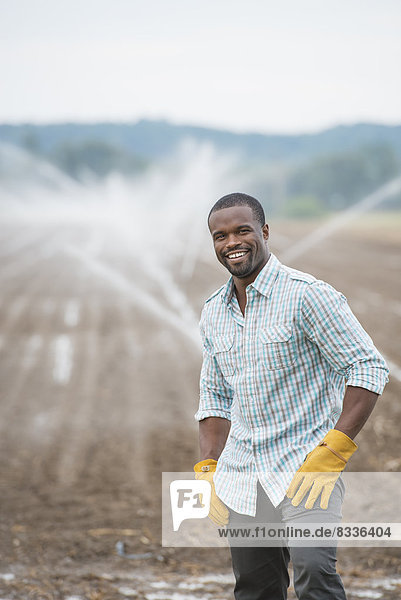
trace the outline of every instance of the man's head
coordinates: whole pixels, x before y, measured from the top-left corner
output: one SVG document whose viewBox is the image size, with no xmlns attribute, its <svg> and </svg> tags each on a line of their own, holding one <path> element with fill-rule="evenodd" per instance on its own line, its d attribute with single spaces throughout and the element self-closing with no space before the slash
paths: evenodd
<svg viewBox="0 0 401 600">
<path fill-rule="evenodd" d="M 236 206 L 247 206 L 252 209 L 255 218 L 260 224 L 262 228 L 265 223 L 265 215 L 263 207 L 257 199 L 244 193 L 236 192 L 223 196 L 214 204 L 209 213 L 208 218 L 208 225 L 210 222 L 210 218 L 213 213 L 219 210 Z"/>
<path fill-rule="evenodd" d="M 217 258 L 228 270 L 233 276 L 239 279 L 245 279 L 247 283 L 251 283 L 266 263 L 269 257 L 267 242 L 269 235 L 269 229 L 266 223 L 263 207 L 255 198 L 246 194 L 238 193 L 233 193 L 220 198 L 211 209 L 208 218 L 209 227 L 212 237 Z"/>
</svg>

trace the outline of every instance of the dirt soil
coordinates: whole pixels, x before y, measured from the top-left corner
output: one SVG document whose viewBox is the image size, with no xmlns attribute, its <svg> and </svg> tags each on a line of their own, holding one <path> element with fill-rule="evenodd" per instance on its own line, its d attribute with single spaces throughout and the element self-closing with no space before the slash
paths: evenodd
<svg viewBox="0 0 401 600">
<path fill-rule="evenodd" d="M 166 471 L 189 471 L 198 458 L 197 435 L 193 414 L 196 410 L 200 357 L 198 346 L 184 330 L 191 327 L 189 318 L 167 323 L 159 306 L 168 306 L 161 281 L 147 275 L 143 264 L 108 237 L 107 230 L 94 231 L 86 224 L 39 223 L 8 221 L 0 228 L 0 489 L 0 598 L 5 599 L 68 599 L 109 600 L 127 597 L 152 600 L 232 599 L 232 579 L 229 556 L 225 549 L 169 548 L 161 547 L 161 472 Z M 329 282 L 345 294 L 359 319 L 391 364 L 393 376 L 358 440 L 360 448 L 353 458 L 352 470 L 375 471 L 400 471 L 401 313 L 401 242 L 397 220 L 381 219 L 379 228 L 372 220 L 347 228 L 291 262 L 291 266 L 307 271 Z M 360 597 L 392 599 L 401 598 L 401 548 L 341 548 L 338 563 L 352 600 Z M 170 265 L 172 278 L 197 316 L 206 297 L 227 278 L 211 253 L 199 260 L 192 278 L 183 280 L 178 265 Z M 279 222 L 271 224 L 271 248 L 278 256 L 317 225 Z"/>
</svg>

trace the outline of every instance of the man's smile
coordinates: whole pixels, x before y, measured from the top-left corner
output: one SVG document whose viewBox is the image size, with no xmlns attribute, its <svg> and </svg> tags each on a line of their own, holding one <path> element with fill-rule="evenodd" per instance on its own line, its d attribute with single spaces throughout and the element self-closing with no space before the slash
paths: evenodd
<svg viewBox="0 0 401 600">
<path fill-rule="evenodd" d="M 225 257 L 229 259 L 231 263 L 232 262 L 240 262 L 240 260 L 250 251 L 246 250 L 236 250 L 238 251 L 233 251 L 226 254 Z"/>
</svg>

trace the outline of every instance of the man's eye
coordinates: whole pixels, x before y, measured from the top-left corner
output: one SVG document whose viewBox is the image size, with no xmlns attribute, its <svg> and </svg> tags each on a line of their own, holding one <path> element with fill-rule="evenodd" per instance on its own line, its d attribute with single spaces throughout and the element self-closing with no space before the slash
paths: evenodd
<svg viewBox="0 0 401 600">
<path fill-rule="evenodd" d="M 247 229 L 241 229 L 240 232 L 242 234 L 247 233 L 251 230 Z"/>
<path fill-rule="evenodd" d="M 223 234 L 220 234 L 216 235 L 214 239 L 217 240 L 223 239 L 224 237 L 224 235 Z"/>
</svg>

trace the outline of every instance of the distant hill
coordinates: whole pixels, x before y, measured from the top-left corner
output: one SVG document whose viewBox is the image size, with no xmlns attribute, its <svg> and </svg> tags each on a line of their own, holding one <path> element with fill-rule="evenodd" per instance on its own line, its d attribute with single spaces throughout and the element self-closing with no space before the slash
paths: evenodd
<svg viewBox="0 0 401 600">
<path fill-rule="evenodd" d="M 117 152 L 124 152 L 147 161 L 163 158 L 170 155 L 182 140 L 190 138 L 199 142 L 210 141 L 220 151 L 236 151 L 249 161 L 292 161 L 308 160 L 320 155 L 350 151 L 366 145 L 386 145 L 391 147 L 397 156 L 401 158 L 401 126 L 389 126 L 374 124 L 359 124 L 335 127 L 318 133 L 297 135 L 269 135 L 254 133 L 241 134 L 222 130 L 191 126 L 176 125 L 163 121 L 140 120 L 136 123 L 99 123 L 95 124 L 67 123 L 44 125 L 23 124 L 19 125 L 0 124 L 0 142 L 20 146 L 33 152 L 48 155 L 59 150 L 66 145 L 77 146 L 88 143 L 106 144 Z"/>
<path fill-rule="evenodd" d="M 165 158 L 172 159 L 159 166 L 174 180 L 174 173 L 186 168 L 182 154 L 176 154 L 175 150 L 188 139 L 198 144 L 211 142 L 219 154 L 235 153 L 241 160 L 226 161 L 231 165 L 232 172 L 228 179 L 240 172 L 245 179 L 248 193 L 264 199 L 264 204 L 269 213 L 297 218 L 309 218 L 340 210 L 351 205 L 401 173 L 401 126 L 386 126 L 374 124 L 360 124 L 336 127 L 319 133 L 298 135 L 266 135 L 253 133 L 243 134 L 206 128 L 175 125 L 162 121 L 143 121 L 127 124 L 108 123 L 88 124 L 69 123 L 46 125 L 0 125 L 0 191 L 8 198 L 18 197 L 21 190 L 29 196 L 34 189 L 55 190 L 102 181 L 111 175 L 117 175 L 131 180 L 141 176 L 145 182 L 149 167 L 154 167 Z M 401 206 L 401 193 L 391 199 L 391 206 Z M 201 160 L 202 151 L 198 151 L 190 152 L 191 160 Z M 213 160 L 208 167 L 212 172 L 214 168 Z"/>
</svg>

